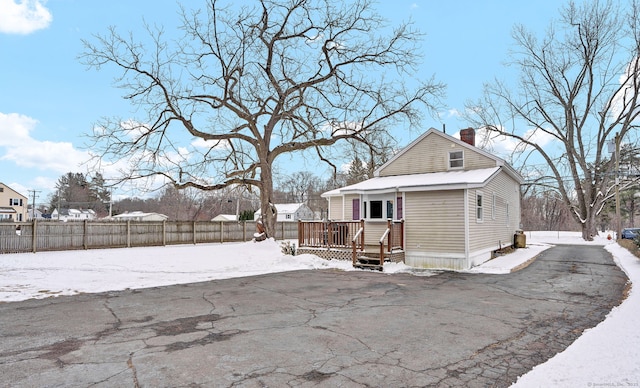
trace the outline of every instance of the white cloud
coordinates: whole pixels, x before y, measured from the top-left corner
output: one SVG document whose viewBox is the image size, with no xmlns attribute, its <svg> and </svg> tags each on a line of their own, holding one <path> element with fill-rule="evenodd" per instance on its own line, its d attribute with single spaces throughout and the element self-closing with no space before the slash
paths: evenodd
<svg viewBox="0 0 640 388">
<path fill-rule="evenodd" d="M 488 150 L 499 157 L 506 158 L 510 155 L 530 150 L 530 146 L 525 147 L 523 143 L 516 139 L 505 135 L 498 135 L 494 133 L 487 133 L 486 128 L 481 128 L 476 131 L 475 145 L 479 147 Z M 556 139 L 546 132 L 539 129 L 528 129 L 523 135 L 524 138 L 543 147 L 548 145 Z M 458 131 L 453 136 L 459 139 L 460 135 Z"/>
<path fill-rule="evenodd" d="M 227 140 L 206 140 L 201 138 L 197 138 L 192 141 L 191 145 L 196 148 L 202 148 L 207 150 L 213 148 L 213 149 L 225 151 L 226 150 L 230 150 L 231 148 Z"/>
<path fill-rule="evenodd" d="M 29 34 L 38 30 L 46 28 L 51 24 L 53 18 L 51 13 L 45 6 L 47 0 L 0 0 L 0 32 L 11 34 Z"/>
<path fill-rule="evenodd" d="M 89 153 L 77 150 L 70 142 L 63 142 L 41 141 L 32 138 L 30 133 L 39 122 L 30 117 L 14 113 L 6 114 L 0 112 L 0 150 L 5 149 L 0 156 L 0 160 L 10 161 L 21 167 L 34 168 L 62 173 L 71 172 L 81 172 L 81 164 L 90 159 Z"/>
</svg>

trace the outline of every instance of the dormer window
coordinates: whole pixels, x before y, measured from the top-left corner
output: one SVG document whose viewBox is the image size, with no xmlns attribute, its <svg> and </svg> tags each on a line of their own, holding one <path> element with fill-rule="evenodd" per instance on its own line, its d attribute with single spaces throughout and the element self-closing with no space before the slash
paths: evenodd
<svg viewBox="0 0 640 388">
<path fill-rule="evenodd" d="M 450 151 L 449 154 L 449 169 L 462 169 L 464 166 L 463 151 L 459 150 L 461 151 Z"/>
</svg>

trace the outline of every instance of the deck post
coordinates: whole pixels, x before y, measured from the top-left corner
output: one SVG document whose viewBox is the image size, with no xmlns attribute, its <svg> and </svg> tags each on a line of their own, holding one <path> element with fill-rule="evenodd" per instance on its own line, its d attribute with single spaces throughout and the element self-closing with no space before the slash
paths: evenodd
<svg viewBox="0 0 640 388">
<path fill-rule="evenodd" d="M 392 249 L 393 239 L 393 223 L 391 219 L 388 219 L 388 225 L 389 233 L 387 237 L 387 252 L 389 252 L 390 253 Z"/>
<path fill-rule="evenodd" d="M 355 266 L 356 266 L 357 258 L 357 252 L 356 245 L 357 245 L 356 241 L 352 241 L 352 265 Z"/>
</svg>

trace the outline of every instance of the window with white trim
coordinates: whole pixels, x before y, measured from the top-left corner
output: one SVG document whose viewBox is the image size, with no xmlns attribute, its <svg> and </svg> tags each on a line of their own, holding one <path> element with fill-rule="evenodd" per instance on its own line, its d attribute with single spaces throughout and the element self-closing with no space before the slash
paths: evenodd
<svg viewBox="0 0 640 388">
<path fill-rule="evenodd" d="M 484 207 L 483 200 L 483 193 L 481 192 L 476 192 L 476 218 L 477 222 L 483 222 L 483 205 Z"/>
<path fill-rule="evenodd" d="M 452 169 L 460 169 L 464 167 L 464 155 L 462 150 L 458 150 L 460 151 L 449 151 L 449 168 Z"/>
<path fill-rule="evenodd" d="M 383 214 L 382 207 L 383 201 L 379 200 L 374 200 L 369 202 L 370 204 L 370 218 L 375 219 L 381 219 L 383 218 Z"/>
<path fill-rule="evenodd" d="M 364 219 L 377 220 L 394 219 L 395 216 L 394 211 L 394 201 L 392 196 L 386 195 L 369 195 L 365 197 L 366 201 L 363 201 L 363 209 Z"/>
</svg>

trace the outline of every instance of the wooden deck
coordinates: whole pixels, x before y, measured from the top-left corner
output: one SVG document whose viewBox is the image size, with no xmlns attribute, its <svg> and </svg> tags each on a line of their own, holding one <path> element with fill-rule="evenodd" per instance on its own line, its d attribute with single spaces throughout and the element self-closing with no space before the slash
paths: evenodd
<svg viewBox="0 0 640 388">
<path fill-rule="evenodd" d="M 404 222 L 387 220 L 387 227 L 381 237 L 373 236 L 378 244 L 365 244 L 365 235 L 366 223 L 363 219 L 359 221 L 298 221 L 298 252 L 315 254 L 326 259 L 333 259 L 352 260 L 354 267 L 382 270 L 385 261 L 404 261 Z"/>
</svg>

